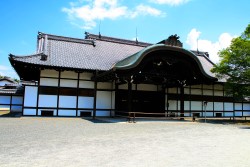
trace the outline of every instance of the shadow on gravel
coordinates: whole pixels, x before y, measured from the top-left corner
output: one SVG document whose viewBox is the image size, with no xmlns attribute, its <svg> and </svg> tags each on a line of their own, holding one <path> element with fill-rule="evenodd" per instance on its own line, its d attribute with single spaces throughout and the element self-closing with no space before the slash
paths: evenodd
<svg viewBox="0 0 250 167">
<path fill-rule="evenodd" d="M 239 129 L 249 129 L 250 131 L 250 126 L 248 127 L 239 127 Z"/>
<path fill-rule="evenodd" d="M 4 118 L 8 117 L 13 118 L 19 118 L 23 115 L 20 113 L 6 113 L 4 114 L 0 114 L 0 118 Z"/>
<path fill-rule="evenodd" d="M 215 119 L 211 119 L 207 120 L 207 123 L 214 124 L 223 124 L 221 125 L 235 124 L 235 125 L 238 124 L 243 124 L 250 125 L 250 120 L 235 120 L 221 119 L 217 120 L 219 119 L 213 120 Z M 204 119 L 200 119 L 198 120 L 197 121 L 197 122 L 202 123 L 206 122 L 205 121 Z"/>
<path fill-rule="evenodd" d="M 81 118 L 83 119 L 90 122 L 95 123 L 113 123 L 108 121 L 97 119 L 93 119 L 89 118 L 91 119 Z"/>
</svg>

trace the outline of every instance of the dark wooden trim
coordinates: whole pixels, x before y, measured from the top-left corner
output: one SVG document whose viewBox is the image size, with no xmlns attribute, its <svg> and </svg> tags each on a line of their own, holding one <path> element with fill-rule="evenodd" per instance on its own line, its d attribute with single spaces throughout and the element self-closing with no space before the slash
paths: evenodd
<svg viewBox="0 0 250 167">
<path fill-rule="evenodd" d="M 96 117 L 96 110 L 97 96 L 97 80 L 94 80 L 94 96 L 93 109 L 93 119 L 97 118 Z M 95 79 L 98 73 L 98 71 L 96 71 L 95 74 Z"/>
<path fill-rule="evenodd" d="M 182 85 L 180 88 L 180 109 L 181 113 L 180 116 L 183 117 L 184 117 L 184 88 Z"/>
<path fill-rule="evenodd" d="M 22 106 L 22 117 L 24 114 L 24 106 L 25 98 L 26 86 L 24 86 L 24 92 Z"/>
<path fill-rule="evenodd" d="M 78 106 L 79 92 L 79 81 L 80 73 L 77 73 L 77 79 L 78 77 L 77 84 L 77 91 L 76 104 L 76 114 L 75 114 L 77 118 L 78 114 L 77 116 L 78 112 Z"/>
<path fill-rule="evenodd" d="M 57 107 L 56 116 L 58 116 L 58 112 L 59 108 L 58 110 L 59 106 L 59 102 L 60 98 L 59 100 L 60 96 L 60 92 L 59 91 L 60 85 L 61 71 L 59 71 L 59 75 L 58 78 L 59 76 L 58 81 L 58 85 L 57 89 L 58 87 L 57 98 Z"/>
<path fill-rule="evenodd" d="M 215 98 L 214 94 L 215 96 L 214 90 L 215 92 L 214 88 L 214 84 L 212 85 L 213 87 L 212 96 L 213 102 L 212 100 L 213 104 L 213 117 L 215 113 L 214 100 L 214 96 Z"/>
<path fill-rule="evenodd" d="M 12 94 L 10 97 L 10 105 L 9 103 L 10 107 L 10 111 L 11 113 L 12 105 Z"/>
<path fill-rule="evenodd" d="M 92 81 L 93 83 L 93 80 L 89 79 L 82 79 L 78 78 L 80 79 L 68 78 L 61 78 L 59 79 L 69 80 L 73 80 L 86 81 Z M 43 78 L 54 79 L 58 79 L 60 78 L 54 77 L 48 77 L 42 76 L 39 78 Z"/>
<path fill-rule="evenodd" d="M 39 100 L 39 96 L 40 92 L 39 94 L 40 90 L 39 88 L 40 86 L 40 79 L 38 80 L 37 91 L 37 97 L 36 101 L 37 99 L 36 108 L 37 108 L 36 111 L 36 116 L 38 116 L 38 112 Z M 39 72 L 39 76 L 41 76 L 41 69 Z"/>
<path fill-rule="evenodd" d="M 204 115 L 204 96 L 203 83 L 201 85 L 201 91 L 202 105 L 202 113 L 201 113 L 203 117 Z"/>
<path fill-rule="evenodd" d="M 130 81 L 129 79 L 127 85 L 128 83 L 128 112 L 132 112 L 132 83 Z"/>
</svg>

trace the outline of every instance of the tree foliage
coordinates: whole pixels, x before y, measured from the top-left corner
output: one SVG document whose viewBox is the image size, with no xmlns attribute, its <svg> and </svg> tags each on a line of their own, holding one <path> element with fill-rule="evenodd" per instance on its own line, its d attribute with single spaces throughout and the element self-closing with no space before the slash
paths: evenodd
<svg viewBox="0 0 250 167">
<path fill-rule="evenodd" d="M 212 70 L 211 71 L 216 74 L 217 78 L 223 78 L 227 80 L 226 87 L 227 93 L 228 95 L 232 95 L 236 98 L 239 98 L 250 97 L 250 23 L 240 37 L 238 37 L 233 39 L 230 46 L 228 48 L 224 49 L 219 52 L 219 55 L 221 59 L 220 63 L 216 64 Z"/>
</svg>

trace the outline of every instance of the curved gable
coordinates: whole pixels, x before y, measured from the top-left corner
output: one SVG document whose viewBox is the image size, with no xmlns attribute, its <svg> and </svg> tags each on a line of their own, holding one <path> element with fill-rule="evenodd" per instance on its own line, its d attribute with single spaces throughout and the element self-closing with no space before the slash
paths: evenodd
<svg viewBox="0 0 250 167">
<path fill-rule="evenodd" d="M 127 74 L 132 75 L 139 73 L 138 75 L 142 75 L 141 73 L 145 73 L 155 75 L 157 75 L 162 78 L 166 79 L 185 80 L 189 80 L 189 83 L 194 83 L 198 80 L 203 82 L 204 81 L 210 82 L 218 80 L 214 77 L 206 73 L 201 63 L 195 54 L 185 49 L 178 47 L 172 46 L 168 46 L 164 44 L 156 44 L 151 46 L 147 47 L 140 51 L 118 62 L 114 65 L 112 70 L 117 73 Z"/>
</svg>

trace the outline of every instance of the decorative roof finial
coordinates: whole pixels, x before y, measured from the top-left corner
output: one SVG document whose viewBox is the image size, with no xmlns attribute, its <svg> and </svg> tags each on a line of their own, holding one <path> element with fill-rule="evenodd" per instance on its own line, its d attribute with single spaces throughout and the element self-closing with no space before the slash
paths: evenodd
<svg viewBox="0 0 250 167">
<path fill-rule="evenodd" d="M 138 39 L 137 30 L 137 26 L 136 28 L 136 44 L 138 44 Z"/>
<path fill-rule="evenodd" d="M 163 43 L 163 44 L 172 46 L 183 47 L 182 41 L 181 43 L 179 39 L 180 37 L 176 34 L 174 35 L 172 35 L 168 37 L 169 38 L 158 43 Z"/>
<path fill-rule="evenodd" d="M 101 19 L 99 22 L 99 38 L 101 38 Z"/>
</svg>

